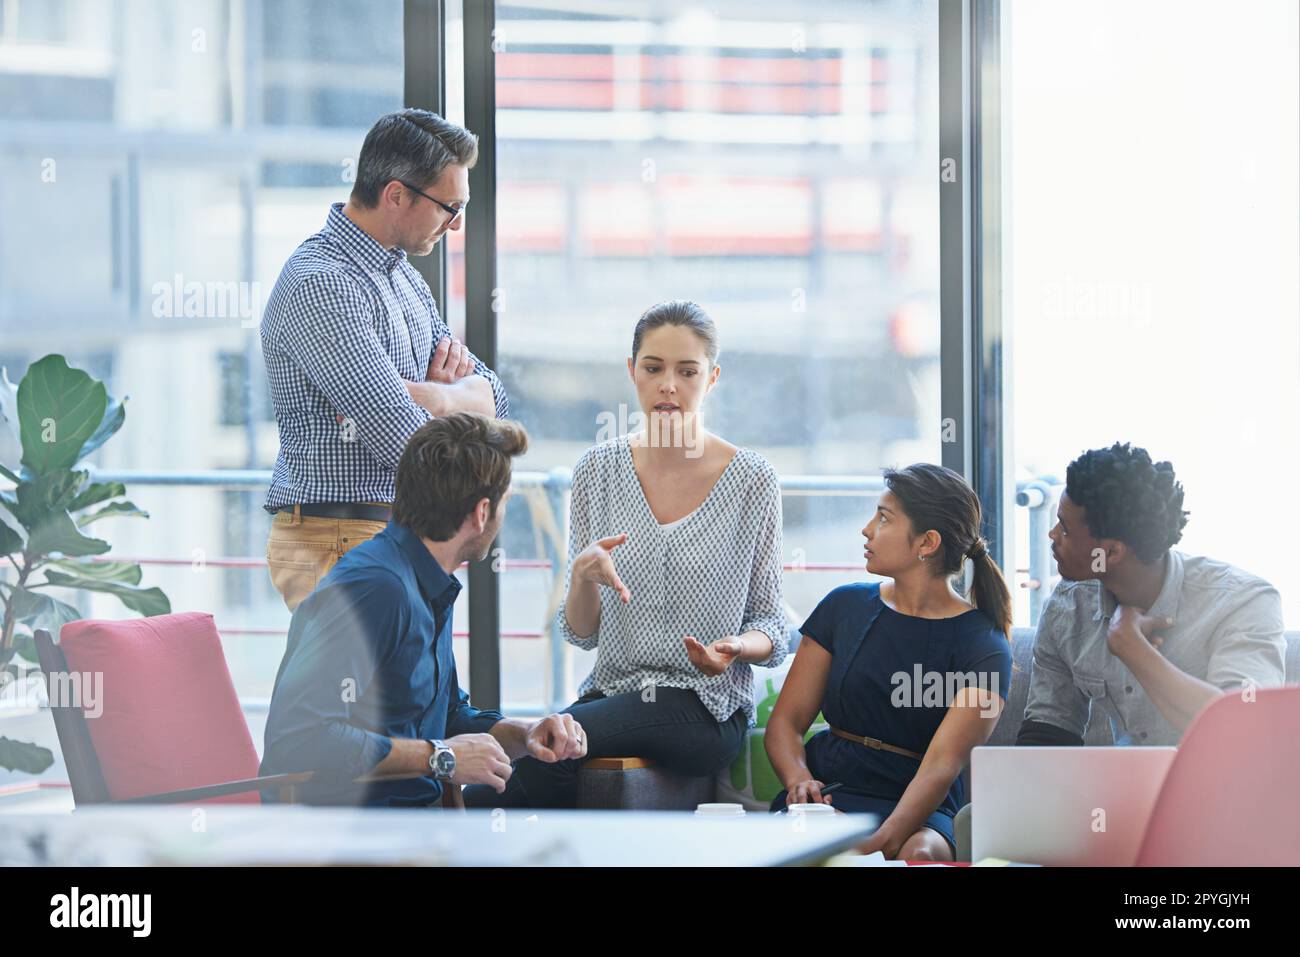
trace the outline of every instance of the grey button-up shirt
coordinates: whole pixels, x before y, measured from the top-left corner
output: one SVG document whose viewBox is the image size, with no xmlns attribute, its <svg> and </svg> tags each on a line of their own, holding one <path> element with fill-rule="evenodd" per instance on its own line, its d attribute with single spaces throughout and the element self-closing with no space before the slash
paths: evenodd
<svg viewBox="0 0 1300 957">
<path fill-rule="evenodd" d="M 1025 720 L 1047 723 L 1082 737 L 1091 717 L 1109 720 L 1116 745 L 1176 745 L 1181 735 L 1163 716 L 1125 664 L 1109 650 L 1107 641 L 1110 619 L 1116 610 L 1116 598 L 1096 581 L 1061 581 L 1044 607 L 1036 634 Z M 1268 582 L 1224 562 L 1171 550 L 1163 586 L 1147 614 L 1174 618 L 1176 625 L 1160 633 L 1164 640 L 1159 651 L 1180 670 L 1229 692 L 1239 690 L 1248 682 L 1259 688 L 1284 684 L 1284 633 L 1280 595 Z"/>
</svg>

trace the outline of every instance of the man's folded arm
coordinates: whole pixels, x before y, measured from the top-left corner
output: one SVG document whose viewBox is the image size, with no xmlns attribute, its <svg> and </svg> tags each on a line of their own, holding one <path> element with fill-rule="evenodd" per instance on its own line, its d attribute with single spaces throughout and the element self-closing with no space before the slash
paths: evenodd
<svg viewBox="0 0 1300 957">
<path fill-rule="evenodd" d="M 474 373 L 486 380 L 491 388 L 495 418 L 507 418 L 509 411 L 509 403 L 507 394 L 503 384 L 495 372 L 490 368 L 471 351 L 469 357 L 472 363 Z M 426 287 L 427 301 L 433 313 L 433 326 L 432 347 L 434 350 L 442 339 L 452 335 L 451 329 L 438 313 L 431 294 Z"/>
<path fill-rule="evenodd" d="M 470 356 L 476 374 L 486 379 L 491 387 L 496 418 L 507 418 L 509 411 L 509 402 L 504 386 L 496 373 L 471 352 Z"/>
<path fill-rule="evenodd" d="M 307 277 L 294 292 L 287 322 L 281 334 L 280 344 L 327 399 L 342 420 L 338 425 L 340 442 L 358 441 L 365 446 L 382 465 L 395 470 L 410 435 L 432 418 L 429 412 L 416 403 L 378 337 L 373 323 L 373 305 L 345 278 L 323 274 Z"/>
</svg>

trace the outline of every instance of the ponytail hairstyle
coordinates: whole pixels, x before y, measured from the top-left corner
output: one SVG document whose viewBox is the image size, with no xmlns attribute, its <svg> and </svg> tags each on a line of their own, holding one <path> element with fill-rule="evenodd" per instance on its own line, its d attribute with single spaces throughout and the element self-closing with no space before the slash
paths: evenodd
<svg viewBox="0 0 1300 957">
<path fill-rule="evenodd" d="M 919 463 L 900 470 L 886 469 L 883 474 L 886 486 L 899 500 L 916 536 L 933 529 L 941 538 L 941 544 L 929 563 L 935 576 L 953 577 L 960 572 L 967 557 L 973 562 L 972 603 L 993 621 L 1009 640 L 1012 621 L 1011 597 L 1002 572 L 987 550 L 987 543 L 980 535 L 982 510 L 976 493 L 959 473 L 939 465 Z"/>
</svg>

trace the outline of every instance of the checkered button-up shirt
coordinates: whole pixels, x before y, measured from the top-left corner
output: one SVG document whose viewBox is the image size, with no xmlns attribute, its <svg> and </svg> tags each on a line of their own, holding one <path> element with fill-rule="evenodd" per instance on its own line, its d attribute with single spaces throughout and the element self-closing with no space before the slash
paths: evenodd
<svg viewBox="0 0 1300 957">
<path fill-rule="evenodd" d="M 435 344 L 452 333 L 438 314 L 430 289 L 401 249 L 386 249 L 343 214 L 343 203 L 334 203 L 323 229 L 303 242 L 286 262 L 268 301 L 261 327 L 263 353 L 279 430 L 280 447 L 265 508 L 272 512 L 285 505 L 324 502 L 391 502 L 394 496 L 396 467 L 409 436 L 432 416 L 413 401 L 402 381 L 423 382 Z M 474 371 L 491 382 L 498 418 L 509 413 L 505 390 L 495 373 L 474 356 Z"/>
</svg>

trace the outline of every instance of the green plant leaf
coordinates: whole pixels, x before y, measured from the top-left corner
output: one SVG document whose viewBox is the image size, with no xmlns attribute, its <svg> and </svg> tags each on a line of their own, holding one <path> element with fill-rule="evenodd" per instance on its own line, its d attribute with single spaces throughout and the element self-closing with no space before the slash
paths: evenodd
<svg viewBox="0 0 1300 957">
<path fill-rule="evenodd" d="M 74 512 L 125 494 L 125 486 L 119 482 L 96 483 L 92 482 L 77 495 L 67 506 L 68 512 Z"/>
<path fill-rule="evenodd" d="M 63 624 L 80 619 L 82 615 L 76 608 L 40 592 L 22 589 L 14 595 L 12 611 L 16 622 L 26 624 L 33 629 L 44 629 L 57 636 Z"/>
<path fill-rule="evenodd" d="M 98 448 L 122 427 L 125 417 L 125 398 L 119 401 L 109 396 L 107 406 L 102 419 L 95 431 L 86 441 L 83 445 L 78 456 L 78 461 Z"/>
<path fill-rule="evenodd" d="M 110 544 L 106 541 L 82 535 L 66 510 L 49 514 L 36 528 L 30 528 L 27 549 L 29 555 L 75 557 L 103 554 L 110 550 Z"/>
<path fill-rule="evenodd" d="M 77 497 L 78 491 L 87 478 L 88 472 L 73 470 L 60 470 L 21 481 L 15 489 L 12 501 L 3 496 L 5 506 L 17 517 L 24 527 L 30 529 L 44 520 L 53 512 L 64 510 Z"/>
<path fill-rule="evenodd" d="M 56 570 L 46 569 L 45 576 L 50 585 L 101 592 L 114 595 L 128 608 L 147 617 L 170 613 L 170 602 L 161 589 L 156 587 L 141 589 L 115 582 L 64 574 Z"/>
<path fill-rule="evenodd" d="M 38 664 L 39 658 L 35 643 L 34 637 L 30 635 L 22 635 L 15 638 L 12 649 L 33 665 Z"/>
<path fill-rule="evenodd" d="M 0 556 L 21 552 L 23 547 L 23 540 L 21 535 L 4 522 L 0 522 Z"/>
<path fill-rule="evenodd" d="M 87 476 L 87 472 L 62 470 L 45 475 L 33 475 L 21 480 L 13 491 L 0 491 L 0 504 L 13 514 L 23 528 L 30 530 L 49 518 L 51 512 L 61 510 L 76 498 L 78 489 Z"/>
<path fill-rule="evenodd" d="M 83 446 L 99 431 L 110 403 L 105 386 L 82 370 L 70 368 L 62 355 L 46 355 L 29 367 L 17 389 L 17 408 L 23 454 L 21 463 L 40 475 L 72 467 L 79 460 Z"/>
<path fill-rule="evenodd" d="M 138 585 L 142 576 L 141 567 L 133 562 L 88 561 L 56 560 L 48 563 L 46 569 L 56 569 L 67 574 L 99 581 L 113 582 L 129 585 Z"/>
<path fill-rule="evenodd" d="M 140 509 L 131 502 L 127 501 L 112 502 L 103 508 L 77 520 L 78 526 L 83 528 L 88 525 L 101 519 L 116 516 L 149 518 L 148 512 Z"/>
<path fill-rule="evenodd" d="M 55 762 L 52 750 L 27 742 L 21 742 L 5 737 L 0 737 L 0 768 L 32 774 L 38 774 L 49 768 Z"/>
<path fill-rule="evenodd" d="M 21 481 L 20 477 L 8 469 L 8 468 L 0 464 L 0 474 L 13 483 L 17 484 Z"/>
</svg>

